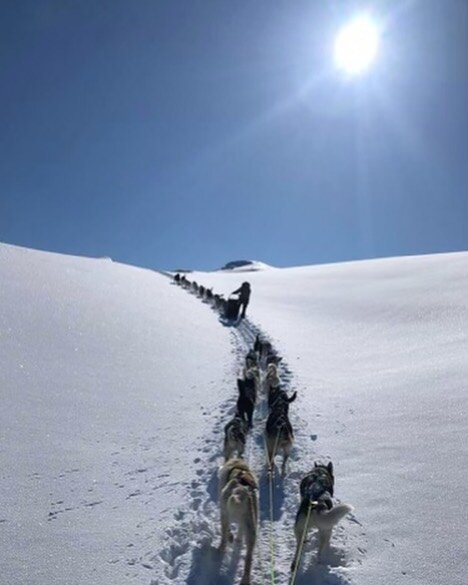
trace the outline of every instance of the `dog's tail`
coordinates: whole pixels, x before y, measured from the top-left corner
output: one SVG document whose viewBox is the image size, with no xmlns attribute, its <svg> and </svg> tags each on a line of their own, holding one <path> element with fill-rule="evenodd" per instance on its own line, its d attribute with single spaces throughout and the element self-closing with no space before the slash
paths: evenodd
<svg viewBox="0 0 468 585">
<path fill-rule="evenodd" d="M 331 509 L 327 511 L 323 511 L 316 514 L 314 519 L 315 523 L 319 529 L 326 530 L 332 530 L 334 526 L 338 524 L 348 513 L 352 512 L 354 508 L 347 504 L 338 504 Z"/>
<path fill-rule="evenodd" d="M 290 396 L 292 397 L 287 398 L 287 402 L 290 403 L 294 401 L 297 397 L 297 391 L 296 391 Z"/>
</svg>

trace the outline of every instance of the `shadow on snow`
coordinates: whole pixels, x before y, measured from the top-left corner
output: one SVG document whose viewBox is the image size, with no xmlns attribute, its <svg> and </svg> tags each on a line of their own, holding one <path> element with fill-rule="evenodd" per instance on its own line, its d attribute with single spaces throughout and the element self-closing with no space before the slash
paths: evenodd
<svg viewBox="0 0 468 585">
<path fill-rule="evenodd" d="M 192 556 L 192 560 L 189 574 L 185 585 L 231 585 L 234 581 L 238 564 L 240 559 L 240 548 L 236 542 L 233 546 L 229 546 L 223 557 L 219 551 L 209 543 L 205 543 L 194 549 Z"/>
<path fill-rule="evenodd" d="M 295 583 L 298 585 L 349 585 L 350 580 L 347 576 L 337 572 L 336 568 L 346 566 L 345 551 L 331 547 L 324 554 L 324 563 L 317 564 L 316 559 L 317 544 L 315 536 L 314 536 L 303 555 L 301 563 Z"/>
<path fill-rule="evenodd" d="M 274 522 L 281 518 L 283 502 L 285 498 L 284 489 L 284 480 L 278 471 L 275 467 L 275 471 L 272 477 L 273 485 L 273 501 L 270 503 L 270 483 L 268 471 L 264 469 L 259 480 L 259 497 L 260 501 L 259 516 L 261 521 L 270 521 L 271 508 Z"/>
</svg>

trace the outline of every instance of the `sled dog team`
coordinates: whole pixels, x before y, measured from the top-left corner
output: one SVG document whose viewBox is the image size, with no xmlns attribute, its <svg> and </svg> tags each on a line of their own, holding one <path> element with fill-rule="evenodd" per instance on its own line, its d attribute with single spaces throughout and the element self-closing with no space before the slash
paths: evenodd
<svg viewBox="0 0 468 585">
<path fill-rule="evenodd" d="M 213 293 L 213 289 L 205 287 L 199 284 L 195 281 L 189 281 L 185 275 L 185 274 L 176 273 L 173 278 L 174 282 L 178 285 L 192 293 L 213 306 L 214 309 L 219 312 L 221 316 L 225 318 L 229 321 L 236 321 L 239 310 L 239 302 L 235 301 L 236 307 L 233 316 L 230 313 L 232 309 L 229 304 L 234 301 L 231 299 L 225 299 L 223 295 Z M 242 316 L 245 316 L 245 308 L 242 314 Z M 239 289 L 238 291 L 234 291 L 233 295 L 241 290 Z"/>
<path fill-rule="evenodd" d="M 208 289 L 208 288 L 198 284 L 196 281 L 191 282 L 186 278 L 185 274 L 176 273 L 173 278 L 176 284 L 200 297 L 200 298 L 213 304 L 214 308 L 222 314 L 225 312 L 227 301 L 222 297 L 224 295 L 214 294 L 212 288 Z"/>
<path fill-rule="evenodd" d="M 237 525 L 236 542 L 247 547 L 241 585 L 251 585 L 250 575 L 257 533 L 258 513 L 258 480 L 243 458 L 248 434 L 253 425 L 253 413 L 263 385 L 265 389 L 269 412 L 266 423 L 265 440 L 269 472 L 273 470 L 277 454 L 282 454 L 281 474 L 285 476 L 287 463 L 293 446 L 294 435 L 289 416 L 289 405 L 297 398 L 297 391 L 290 395 L 282 388 L 277 366 L 281 360 L 269 342 L 261 340 L 257 334 L 253 349 L 246 355 L 242 376 L 237 379 L 238 396 L 235 416 L 224 426 L 224 440 L 223 453 L 225 461 L 219 471 L 219 494 L 221 522 L 221 539 L 219 550 L 223 555 L 228 544 L 233 542 L 232 525 Z M 318 563 L 329 543 L 333 529 L 353 508 L 346 504 L 334 504 L 334 473 L 332 461 L 326 464 L 315 462 L 313 469 L 304 476 L 300 484 L 300 503 L 296 516 L 294 527 L 296 549 L 291 565 L 292 575 L 296 574 L 301 557 L 303 545 L 310 529 L 315 528 L 318 532 Z M 187 280 L 185 275 L 176 274 L 174 281 L 212 304 L 214 308 L 224 314 L 227 301 L 207 288 Z M 264 380 L 262 385 L 262 372 Z"/>
<path fill-rule="evenodd" d="M 238 396 L 235 415 L 224 427 L 224 463 L 219 473 L 221 524 L 221 535 L 220 552 L 224 553 L 226 546 L 234 540 L 231 530 L 232 524 L 237 526 L 236 540 L 247 547 L 241 585 L 249 585 L 258 518 L 258 484 L 256 476 L 243 458 L 248 433 L 252 426 L 254 408 L 262 388 L 262 372 L 264 372 L 264 387 L 269 410 L 266 423 L 265 438 L 269 471 L 273 470 L 275 458 L 278 454 L 282 455 L 281 474 L 285 476 L 287 463 L 294 442 L 294 433 L 289 417 L 289 405 L 297 398 L 297 391 L 290 395 L 282 388 L 278 372 L 278 364 L 281 360 L 274 351 L 270 343 L 261 341 L 257 335 L 254 347 L 247 355 L 241 378 L 237 378 Z M 345 504 L 334 505 L 334 472 L 332 463 L 324 464 L 316 462 L 312 470 L 300 482 L 300 495 L 301 501 L 296 517 L 294 529 L 296 540 L 296 549 L 291 566 L 294 575 L 297 569 L 306 535 L 311 528 L 318 529 L 318 562 L 329 543 L 333 527 L 353 508 Z"/>
</svg>

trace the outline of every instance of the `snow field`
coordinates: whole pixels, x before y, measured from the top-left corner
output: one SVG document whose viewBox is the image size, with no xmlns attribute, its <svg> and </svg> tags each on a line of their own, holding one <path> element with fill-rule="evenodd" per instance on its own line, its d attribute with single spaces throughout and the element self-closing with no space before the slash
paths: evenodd
<svg viewBox="0 0 468 585">
<path fill-rule="evenodd" d="M 299 391 L 289 413 L 295 432 L 295 446 L 286 479 L 275 474 L 272 524 L 263 435 L 267 409 L 257 408 L 246 455 L 260 480 L 259 544 L 256 551 L 253 583 L 270 583 L 270 530 L 273 534 L 276 583 L 286 584 L 294 548 L 293 523 L 299 501 L 299 481 L 316 460 L 334 461 L 337 497 L 356 509 L 334 532 L 326 565 L 316 566 L 314 537 L 307 545 L 297 583 L 319 585 L 465 585 L 468 536 L 463 505 L 468 467 L 466 381 L 468 377 L 468 254 L 464 253 L 285 269 L 263 268 L 242 275 L 234 272 L 192 273 L 189 278 L 226 295 L 247 278 L 253 291 L 247 319 L 238 328 L 221 327 L 209 308 L 153 271 L 124 266 L 107 259 L 78 258 L 0 245 L 0 386 L 3 398 L 0 413 L 1 500 L 0 507 L 1 585 L 107 585 L 188 583 L 194 585 L 235 583 L 239 579 L 244 555 L 232 548 L 221 563 L 216 550 L 220 538 L 217 473 L 222 460 L 223 427 L 234 412 L 237 393 L 235 380 L 256 333 L 270 340 L 283 358 L 281 375 L 289 391 Z"/>
</svg>

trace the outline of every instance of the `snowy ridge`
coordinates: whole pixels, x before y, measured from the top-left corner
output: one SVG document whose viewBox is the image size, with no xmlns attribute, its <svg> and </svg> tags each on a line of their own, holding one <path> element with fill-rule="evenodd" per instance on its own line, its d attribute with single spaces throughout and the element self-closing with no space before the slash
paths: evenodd
<svg viewBox="0 0 468 585">
<path fill-rule="evenodd" d="M 220 269 L 220 272 L 236 273 L 249 272 L 255 272 L 265 270 L 273 269 L 273 266 L 260 261 L 254 260 L 242 260 L 240 261 L 236 261 L 230 262 Z"/>
<path fill-rule="evenodd" d="M 173 526 L 166 531 L 167 543 L 159 555 L 165 566 L 164 572 L 167 584 L 178 582 L 184 574 L 188 585 L 226 585 L 240 581 L 243 555 L 235 545 L 222 560 L 217 549 L 220 540 L 218 494 L 218 470 L 222 462 L 223 427 L 235 412 L 237 396 L 234 380 L 244 364 L 245 356 L 252 347 L 257 334 L 266 341 L 268 336 L 246 318 L 231 328 L 231 341 L 236 362 L 233 374 L 232 397 L 220 406 L 212 436 L 206 439 L 201 450 L 204 457 L 197 460 L 200 465 L 192 482 L 188 496 L 189 504 L 175 512 Z M 259 479 L 259 522 L 252 574 L 252 583 L 271 582 L 273 571 L 275 584 L 286 585 L 290 580 L 290 566 L 295 545 L 293 526 L 299 500 L 299 483 L 304 474 L 296 469 L 305 455 L 310 462 L 309 441 L 317 438 L 307 434 L 307 426 L 292 406 L 290 414 L 295 434 L 295 445 L 285 478 L 282 478 L 276 465 L 271 479 L 268 473 L 264 437 L 264 432 L 268 409 L 264 384 L 265 369 L 261 368 L 261 390 L 254 413 L 254 425 L 248 436 L 244 458 Z M 354 515 L 349 515 L 345 521 L 336 527 L 325 564 L 317 565 L 314 560 L 317 548 L 314 534 L 304 549 L 301 568 L 295 582 L 299 585 L 315 582 L 325 585 L 347 585 L 352 583 L 348 570 L 349 566 L 361 563 L 365 552 L 365 533 Z M 294 390 L 293 375 L 286 363 L 282 360 L 278 368 L 282 386 L 289 393 Z M 314 459 L 324 461 L 329 458 L 314 453 Z"/>
</svg>

